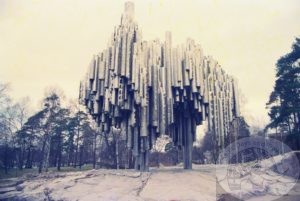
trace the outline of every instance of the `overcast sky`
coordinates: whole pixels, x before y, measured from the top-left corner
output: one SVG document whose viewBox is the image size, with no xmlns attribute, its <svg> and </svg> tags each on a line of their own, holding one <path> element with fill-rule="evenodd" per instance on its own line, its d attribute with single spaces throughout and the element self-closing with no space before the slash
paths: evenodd
<svg viewBox="0 0 300 201">
<path fill-rule="evenodd" d="M 183 43 L 189 36 L 201 44 L 205 54 L 213 56 L 227 72 L 238 79 L 240 88 L 247 100 L 244 110 L 248 117 L 253 115 L 254 119 L 248 118 L 251 124 L 266 123 L 268 119 L 265 104 L 274 85 L 275 65 L 278 58 L 288 52 L 295 37 L 300 35 L 300 0 L 185 0 L 159 0 L 141 0 L 135 1 L 135 18 L 143 32 L 143 39 L 149 40 L 158 38 L 164 40 L 165 31 L 172 31 L 173 43 Z M 62 88 L 68 98 L 77 98 L 79 82 L 83 76 L 93 55 L 105 48 L 115 25 L 119 24 L 125 1 L 79 0 L 0 0 L 0 82 L 11 82 L 12 91 L 11 95 L 16 99 L 26 96 L 30 97 L 33 105 L 37 105 L 43 96 L 46 86 L 58 86 Z"/>
</svg>

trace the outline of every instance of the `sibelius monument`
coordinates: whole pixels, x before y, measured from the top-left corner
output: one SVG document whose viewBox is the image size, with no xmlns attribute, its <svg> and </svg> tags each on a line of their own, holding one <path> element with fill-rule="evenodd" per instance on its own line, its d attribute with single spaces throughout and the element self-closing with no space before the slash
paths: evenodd
<svg viewBox="0 0 300 201">
<path fill-rule="evenodd" d="M 120 25 L 116 27 L 108 46 L 100 53 L 94 56 L 90 64 L 85 80 L 81 82 L 80 93 L 80 99 L 85 105 L 98 124 L 100 132 L 120 134 L 126 140 L 127 148 L 131 150 L 135 160 L 135 170 L 147 171 L 149 167 L 149 152 L 158 137 L 163 134 L 169 135 L 176 146 L 183 150 L 183 161 L 185 169 L 192 169 L 192 153 L 193 143 L 196 137 L 196 126 L 202 124 L 205 119 L 208 123 L 208 129 L 214 133 L 217 146 L 222 149 L 224 148 L 224 138 L 228 135 L 230 122 L 239 115 L 238 93 L 236 81 L 231 76 L 227 75 L 218 63 L 211 57 L 204 55 L 200 45 L 189 39 L 181 46 L 173 47 L 171 33 L 167 31 L 164 43 L 158 40 L 144 41 L 137 24 L 134 20 L 134 3 L 126 2 Z"/>
</svg>

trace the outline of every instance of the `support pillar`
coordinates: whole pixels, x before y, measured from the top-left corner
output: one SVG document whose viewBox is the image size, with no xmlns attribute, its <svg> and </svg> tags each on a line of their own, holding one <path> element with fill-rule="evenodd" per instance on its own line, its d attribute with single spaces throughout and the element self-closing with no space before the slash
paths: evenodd
<svg viewBox="0 0 300 201">
<path fill-rule="evenodd" d="M 144 172 L 148 172 L 149 170 L 149 150 L 144 151 L 146 152 L 141 152 L 138 157 L 137 155 L 135 158 L 135 170 L 138 170 Z"/>
<path fill-rule="evenodd" d="M 183 124 L 184 132 L 184 138 L 183 153 L 183 157 L 184 169 L 192 169 L 192 154 L 193 142 L 193 138 L 192 133 L 190 128 L 191 124 L 189 123 L 191 123 L 190 119 L 184 118 L 184 126 Z"/>
<path fill-rule="evenodd" d="M 187 140 L 185 145 L 183 147 L 183 157 L 184 169 L 192 169 L 192 152 L 193 144 L 192 140 L 189 140 L 192 138 L 191 133 L 186 133 L 186 135 L 185 135 Z"/>
</svg>

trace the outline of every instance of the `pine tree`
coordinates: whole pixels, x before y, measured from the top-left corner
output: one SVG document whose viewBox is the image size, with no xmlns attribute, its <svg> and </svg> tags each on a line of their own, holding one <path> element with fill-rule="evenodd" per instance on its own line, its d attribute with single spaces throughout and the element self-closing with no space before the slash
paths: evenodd
<svg viewBox="0 0 300 201">
<path fill-rule="evenodd" d="M 300 133 L 300 68 L 300 38 L 296 38 L 295 42 L 293 43 L 291 52 L 283 56 L 277 61 L 276 68 L 276 79 L 274 88 L 270 95 L 269 101 L 266 105 L 270 108 L 269 114 L 271 121 L 267 128 L 278 128 L 283 131 L 286 131 L 293 143 L 296 147 L 295 148 L 299 149 L 300 147 L 299 137 Z"/>
</svg>

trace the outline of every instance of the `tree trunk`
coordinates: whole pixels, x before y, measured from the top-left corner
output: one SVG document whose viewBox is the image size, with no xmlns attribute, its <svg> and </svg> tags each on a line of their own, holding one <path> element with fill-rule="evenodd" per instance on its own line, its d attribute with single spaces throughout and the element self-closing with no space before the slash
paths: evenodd
<svg viewBox="0 0 300 201">
<path fill-rule="evenodd" d="M 74 157 L 73 153 L 74 155 L 73 139 L 72 142 L 69 142 L 68 149 L 69 147 L 68 152 L 68 157 L 67 166 L 69 167 L 70 166 L 72 161 L 74 161 L 74 160 L 73 156 Z"/>
<path fill-rule="evenodd" d="M 60 171 L 61 170 L 61 166 L 62 152 L 62 141 L 61 132 L 59 135 L 58 151 L 58 155 L 57 166 L 57 170 Z"/>
<path fill-rule="evenodd" d="M 23 169 L 25 154 L 25 142 L 23 142 L 21 146 L 19 157 L 19 169 L 22 170 Z"/>
<path fill-rule="evenodd" d="M 97 168 L 96 167 L 96 144 L 97 134 L 95 131 L 94 140 L 93 155 L 93 169 Z"/>
<path fill-rule="evenodd" d="M 28 152 L 27 151 L 27 156 L 25 168 L 32 168 L 31 153 L 31 145 L 29 145 Z"/>
<path fill-rule="evenodd" d="M 6 142 L 5 146 L 4 155 L 4 162 L 5 174 L 8 174 L 8 146 Z"/>
<path fill-rule="evenodd" d="M 83 148 L 84 147 L 80 146 L 79 160 L 79 166 L 80 170 L 82 166 L 83 152 Z"/>
<path fill-rule="evenodd" d="M 49 164 L 49 159 L 50 155 L 51 145 L 50 139 L 48 139 L 47 142 L 49 144 L 45 144 L 48 145 L 46 158 L 44 162 L 45 162 L 45 171 L 48 172 Z"/>
<path fill-rule="evenodd" d="M 118 171 L 119 167 L 119 149 L 118 136 L 116 139 L 115 151 L 116 149 L 116 168 Z"/>
<path fill-rule="evenodd" d="M 74 168 L 76 168 L 77 164 L 78 155 L 79 143 L 79 132 L 80 132 L 78 127 L 77 137 L 76 142 L 76 148 L 74 162 Z"/>
<path fill-rule="evenodd" d="M 42 172 L 43 164 L 45 149 L 46 142 L 44 139 L 43 143 L 41 157 L 39 164 L 39 173 L 41 173 Z"/>
</svg>

